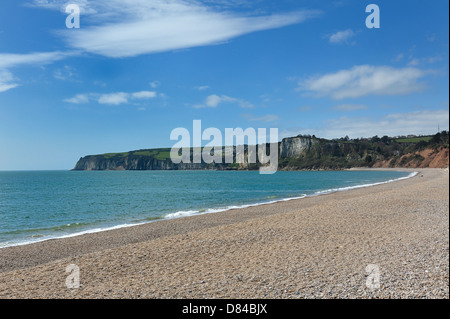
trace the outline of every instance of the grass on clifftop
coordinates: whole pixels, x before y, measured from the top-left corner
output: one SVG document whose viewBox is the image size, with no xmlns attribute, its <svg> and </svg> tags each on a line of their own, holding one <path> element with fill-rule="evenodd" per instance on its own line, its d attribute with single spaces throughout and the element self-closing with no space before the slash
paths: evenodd
<svg viewBox="0 0 450 319">
<path fill-rule="evenodd" d="M 162 161 L 166 160 L 170 158 L 170 150 L 168 149 L 155 149 L 151 150 L 144 150 L 133 152 L 133 155 L 142 156 L 147 156 L 152 157 L 158 160 L 162 160 Z"/>
<path fill-rule="evenodd" d="M 107 159 L 118 157 L 122 158 L 123 157 L 136 155 L 134 156 L 146 156 L 154 158 L 158 160 L 164 161 L 170 159 L 170 149 L 162 148 L 164 149 L 158 149 L 142 150 L 126 152 L 118 153 L 108 153 L 100 155 Z"/>
<path fill-rule="evenodd" d="M 418 143 L 424 141 L 424 142 L 428 142 L 434 137 L 432 136 L 421 136 L 423 137 L 405 138 L 401 138 L 394 140 L 398 143 Z"/>
</svg>

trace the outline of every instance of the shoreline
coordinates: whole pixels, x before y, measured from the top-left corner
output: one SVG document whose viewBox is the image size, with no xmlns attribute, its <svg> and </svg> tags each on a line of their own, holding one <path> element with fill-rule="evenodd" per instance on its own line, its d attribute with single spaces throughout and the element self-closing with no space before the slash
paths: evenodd
<svg viewBox="0 0 450 319">
<path fill-rule="evenodd" d="M 84 230 L 70 234 L 62 235 L 46 238 L 8 244 L 4 244 L 0 243 L 0 250 L 6 248 L 22 246 L 41 243 L 51 240 L 56 240 L 65 239 L 108 231 L 112 231 L 123 228 L 134 227 L 165 220 L 171 220 L 179 218 L 183 218 L 208 214 L 213 214 L 236 210 L 244 209 L 250 207 L 254 207 L 279 203 L 294 200 L 298 200 L 310 197 L 327 195 L 336 192 L 349 191 L 354 189 L 370 187 L 402 180 L 412 178 L 418 174 L 418 169 L 400 168 L 402 169 L 391 168 L 351 168 L 347 171 L 384 171 L 411 172 L 408 176 L 370 184 L 362 184 L 353 186 L 322 190 L 311 194 L 303 194 L 299 196 L 282 198 L 268 201 L 237 205 L 231 204 L 223 208 L 209 208 L 204 211 L 180 211 L 168 214 L 163 217 L 136 223 L 127 223 L 101 228 L 94 228 Z"/>
<path fill-rule="evenodd" d="M 424 178 L 410 178 L 390 183 L 283 202 L 182 218 L 163 220 L 153 223 L 80 236 L 0 249 L 0 297 L 7 298 L 259 298 L 364 298 L 370 297 L 389 298 L 419 297 L 448 298 L 448 169 L 409 169 L 424 174 Z M 376 291 L 365 290 L 365 267 L 371 263 L 379 264 L 382 270 L 383 288 Z M 81 269 L 82 287 L 73 291 L 64 286 L 67 264 L 78 264 Z"/>
</svg>

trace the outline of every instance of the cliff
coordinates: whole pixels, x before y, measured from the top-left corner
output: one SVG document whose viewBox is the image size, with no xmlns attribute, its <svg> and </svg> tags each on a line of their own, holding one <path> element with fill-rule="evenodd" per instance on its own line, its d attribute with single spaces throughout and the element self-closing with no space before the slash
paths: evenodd
<svg viewBox="0 0 450 319">
<path fill-rule="evenodd" d="M 356 167 L 449 167 L 449 157 L 448 132 L 444 131 L 433 136 L 425 136 L 413 138 L 393 138 L 385 136 L 381 138 L 375 137 L 363 139 L 354 139 L 344 138 L 332 140 L 300 135 L 295 137 L 285 138 L 278 143 L 279 159 L 279 170 L 341 169 Z M 208 164 L 204 162 L 198 163 L 184 163 L 176 164 L 171 161 L 169 148 L 140 150 L 121 153 L 113 153 L 85 156 L 76 163 L 74 170 L 202 170 L 206 169 L 225 170 L 251 170 L 260 168 L 260 163 L 232 163 L 226 164 L 224 159 L 221 163 Z M 246 144 L 244 145 L 244 155 L 246 160 L 250 149 Z M 233 147 L 233 158 L 236 158 L 237 147 Z M 193 152 L 191 148 L 191 159 Z"/>
<path fill-rule="evenodd" d="M 279 146 L 279 154 L 281 158 L 298 157 L 306 151 L 310 150 L 312 146 L 318 143 L 318 139 L 305 136 L 296 136 L 298 137 L 284 138 L 281 142 Z"/>
<path fill-rule="evenodd" d="M 171 161 L 170 156 L 170 149 L 151 149 L 149 150 L 144 150 L 132 151 L 124 153 L 113 153 L 98 155 L 90 155 L 80 159 L 73 170 L 195 170 L 212 168 L 217 169 L 226 169 L 226 166 L 221 164 L 216 164 L 215 167 L 205 163 L 182 163 L 176 164 Z"/>
<path fill-rule="evenodd" d="M 440 147 L 436 149 L 430 148 L 426 149 L 413 153 L 406 154 L 402 156 L 389 160 L 381 161 L 374 164 L 373 167 L 380 168 L 396 167 L 415 168 L 444 168 L 449 166 L 449 148 Z"/>
</svg>

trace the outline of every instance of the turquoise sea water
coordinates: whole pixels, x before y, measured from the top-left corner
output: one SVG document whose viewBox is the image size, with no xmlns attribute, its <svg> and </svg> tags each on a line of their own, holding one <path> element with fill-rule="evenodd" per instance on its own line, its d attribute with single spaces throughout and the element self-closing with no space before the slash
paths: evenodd
<svg viewBox="0 0 450 319">
<path fill-rule="evenodd" d="M 26 172 L 0 172 L 0 247 L 23 244 L 53 238 L 70 236 L 168 218 L 173 218 L 205 213 L 212 213 L 231 209 L 293 198 L 318 195 L 333 191 L 339 191 L 408 177 L 410 173 L 387 171 L 340 171 L 278 172 L 272 175 L 261 175 L 255 171 L 28 171 Z"/>
</svg>

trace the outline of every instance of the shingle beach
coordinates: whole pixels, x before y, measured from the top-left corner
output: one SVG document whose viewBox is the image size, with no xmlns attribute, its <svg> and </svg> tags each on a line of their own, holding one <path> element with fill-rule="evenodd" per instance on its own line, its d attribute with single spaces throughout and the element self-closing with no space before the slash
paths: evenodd
<svg viewBox="0 0 450 319">
<path fill-rule="evenodd" d="M 416 169 L 418 175 L 408 179 L 380 185 L 294 200 L 222 212 L 154 222 L 142 225 L 26 245 L 0 249 L 0 298 L 284 298 L 449 298 L 449 180 L 448 169 Z M 65 270 L 71 264 L 79 268 L 80 288 L 68 287 L 66 282 L 70 273 Z"/>
</svg>

